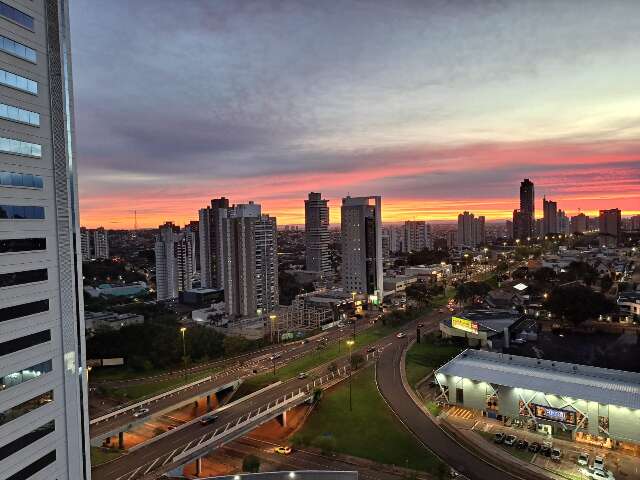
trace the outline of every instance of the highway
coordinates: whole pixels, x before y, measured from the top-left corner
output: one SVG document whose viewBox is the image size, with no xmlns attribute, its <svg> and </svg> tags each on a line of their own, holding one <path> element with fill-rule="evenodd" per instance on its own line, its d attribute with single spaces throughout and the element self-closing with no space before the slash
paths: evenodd
<svg viewBox="0 0 640 480">
<path fill-rule="evenodd" d="M 276 369 L 300 357 L 310 354 L 318 348 L 319 342 L 312 340 L 303 345 L 300 341 L 284 344 L 275 349 L 268 352 L 256 352 L 253 357 L 245 359 L 241 362 L 236 361 L 226 369 L 213 375 L 210 381 L 202 383 L 195 387 L 146 405 L 150 410 L 148 417 L 187 400 L 204 396 L 207 392 L 236 380 L 254 375 L 254 371 L 260 373 L 268 371 L 274 367 L 270 356 L 276 352 L 281 355 L 276 361 Z M 143 423 L 142 421 L 133 417 L 134 409 L 126 413 L 116 416 L 104 421 L 90 425 L 90 438 L 96 438 L 119 429 L 126 431 L 132 423 Z M 328 344 L 351 337 L 353 330 L 349 325 L 341 329 L 328 331 L 323 334 L 322 338 L 326 339 Z M 368 322 L 364 323 L 356 328 L 358 333 L 372 326 Z"/>
</svg>

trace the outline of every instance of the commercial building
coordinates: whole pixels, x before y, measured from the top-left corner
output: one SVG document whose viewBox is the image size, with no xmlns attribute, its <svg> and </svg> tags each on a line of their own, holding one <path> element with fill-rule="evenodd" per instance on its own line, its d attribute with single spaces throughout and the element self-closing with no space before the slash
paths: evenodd
<svg viewBox="0 0 640 480">
<path fill-rule="evenodd" d="M 267 313 L 277 306 L 279 298 L 278 285 L 277 232 L 276 218 L 261 214 L 261 206 L 252 202 L 220 210 L 221 222 L 221 269 L 220 273 L 223 283 L 226 312 L 230 317 L 249 317 Z"/>
<path fill-rule="evenodd" d="M 465 211 L 464 213 L 458 215 L 457 240 L 457 246 L 476 247 L 485 243 L 486 242 L 485 221 L 485 217 L 483 216 L 475 217 L 473 213 Z"/>
<path fill-rule="evenodd" d="M 198 229 L 199 241 L 199 254 L 201 286 L 207 288 L 222 288 L 223 282 L 223 269 L 221 263 L 222 248 L 221 243 L 221 210 L 229 208 L 229 201 L 224 197 L 211 200 L 211 205 L 199 211 L 199 225 Z"/>
<path fill-rule="evenodd" d="M 342 279 L 343 287 L 346 292 L 366 293 L 375 303 L 381 304 L 383 295 L 383 264 L 382 241 L 381 196 L 359 197 L 348 197 L 342 198 L 341 217 L 342 255 Z"/>
<path fill-rule="evenodd" d="M 305 260 L 306 270 L 320 272 L 325 275 L 332 274 L 332 269 L 329 248 L 330 239 L 329 228 L 329 213 L 328 200 L 322 199 L 320 193 L 310 192 L 305 203 Z"/>
<path fill-rule="evenodd" d="M 408 253 L 421 251 L 430 246 L 430 232 L 429 225 L 424 221 L 406 221 L 403 228 L 404 240 L 402 246 L 403 251 Z"/>
<path fill-rule="evenodd" d="M 446 402 L 482 412 L 489 417 L 518 418 L 531 423 L 542 433 L 569 432 L 574 440 L 612 448 L 623 448 L 640 443 L 640 374 L 636 373 L 477 350 L 466 350 L 436 371 L 435 377 L 441 389 L 441 398 Z"/>
<path fill-rule="evenodd" d="M 181 304 L 198 306 L 203 305 L 209 305 L 213 303 L 224 301 L 224 293 L 222 289 L 193 288 L 179 292 L 179 301 Z"/>
<path fill-rule="evenodd" d="M 177 299 L 180 291 L 191 289 L 193 273 L 193 251 L 192 236 L 186 234 L 170 221 L 159 227 L 159 234 L 155 243 L 156 277 L 156 284 L 157 300 Z"/>
<path fill-rule="evenodd" d="M 508 310 L 484 310 L 479 309 L 465 311 L 441 321 L 439 327 L 444 338 L 466 338 L 469 346 L 493 349 L 501 349 L 508 346 L 510 338 L 524 318 L 521 314 Z"/>
<path fill-rule="evenodd" d="M 102 284 L 96 287 L 86 286 L 84 287 L 84 291 L 94 298 L 99 298 L 100 296 L 109 297 L 132 297 L 148 294 L 148 285 L 144 282 L 140 281 L 138 282 L 134 282 L 127 284 Z"/>
<path fill-rule="evenodd" d="M 543 209 L 542 230 L 541 235 L 551 235 L 555 234 L 560 233 L 559 223 L 558 219 L 558 215 L 557 202 L 547 200 L 545 195 L 543 198 Z"/>
<path fill-rule="evenodd" d="M 126 313 L 120 314 L 113 312 L 93 312 L 87 311 L 85 314 L 85 327 L 88 332 L 92 332 L 99 329 L 107 329 L 118 330 L 123 327 L 126 326 L 144 323 L 144 317 L 145 316 L 131 313 Z"/>
<path fill-rule="evenodd" d="M 528 179 L 524 179 L 520 185 L 520 209 L 514 211 L 513 221 L 514 227 L 514 237 L 518 239 L 527 239 L 535 236 L 535 197 L 534 184 Z"/>
<path fill-rule="evenodd" d="M 81 248 L 75 147 L 74 142 L 73 93 L 69 31 L 68 2 L 33 0 L 0 1 L 0 197 L 0 380 L 4 387 L 0 393 L 0 479 L 59 479 L 80 480 L 90 478 L 84 323 L 82 303 Z"/>
</svg>

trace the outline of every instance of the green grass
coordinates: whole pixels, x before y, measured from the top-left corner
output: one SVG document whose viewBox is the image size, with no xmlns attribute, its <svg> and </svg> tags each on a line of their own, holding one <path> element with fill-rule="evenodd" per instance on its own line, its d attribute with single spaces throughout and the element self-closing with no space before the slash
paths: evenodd
<svg viewBox="0 0 640 480">
<path fill-rule="evenodd" d="M 333 451 L 372 460 L 377 462 L 411 468 L 416 470 L 436 472 L 440 461 L 410 434 L 391 412 L 376 388 L 374 377 L 374 369 L 371 365 L 354 375 L 352 389 L 353 412 L 349 411 L 349 387 L 347 382 L 343 382 L 325 393 L 318 405 L 302 428 L 293 437 L 294 444 L 315 446 L 326 452 Z"/>
<path fill-rule="evenodd" d="M 331 344 L 323 349 L 315 351 L 303 357 L 278 368 L 275 375 L 271 372 L 260 374 L 247 379 L 243 383 L 235 394 L 235 398 L 239 398 L 243 396 L 254 392 L 275 382 L 287 380 L 294 377 L 301 372 L 306 372 L 320 365 L 330 362 L 348 354 L 348 347 L 343 339 L 340 346 L 336 344 Z M 357 333 L 355 344 L 352 348 L 355 351 L 380 339 L 391 334 L 399 328 L 387 325 L 377 325 Z"/>
<path fill-rule="evenodd" d="M 92 446 L 90 450 L 91 462 L 91 466 L 94 467 L 101 464 L 121 456 L 123 454 L 120 450 L 111 449 L 107 449 L 99 447 Z"/>
<path fill-rule="evenodd" d="M 435 403 L 436 402 L 430 401 L 426 401 L 426 406 L 429 412 L 435 417 L 439 416 L 441 412 L 442 408 Z"/>
<path fill-rule="evenodd" d="M 416 343 L 408 350 L 406 357 L 406 370 L 407 380 L 410 386 L 414 388 L 417 383 L 429 374 L 435 369 L 441 366 L 462 351 L 460 347 L 453 345 L 441 345 L 435 344 L 427 339 L 423 339 L 421 344 Z"/>
</svg>

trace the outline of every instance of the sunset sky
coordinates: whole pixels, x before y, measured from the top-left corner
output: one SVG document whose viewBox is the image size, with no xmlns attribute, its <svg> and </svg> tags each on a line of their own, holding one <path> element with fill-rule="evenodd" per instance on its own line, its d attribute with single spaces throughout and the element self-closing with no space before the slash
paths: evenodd
<svg viewBox="0 0 640 480">
<path fill-rule="evenodd" d="M 153 2 L 112 1 L 71 3 L 78 157 L 82 225 L 124 229 L 133 226 L 133 210 L 138 210 L 138 227 L 154 227 L 167 220 L 185 224 L 213 197 L 227 196 L 234 204 L 254 200 L 282 224 L 303 222 L 303 201 L 309 191 L 319 191 L 330 200 L 332 222 L 338 222 L 341 196 L 383 195 L 383 220 L 425 219 L 431 222 L 452 219 L 465 209 L 492 219 L 507 218 L 517 206 L 519 181 L 528 176 L 535 184 L 539 205 L 544 194 L 570 213 L 618 207 L 626 216 L 640 211 L 640 3 L 633 1 L 492 2 L 488 1 L 227 1 L 157 0 Z"/>
</svg>

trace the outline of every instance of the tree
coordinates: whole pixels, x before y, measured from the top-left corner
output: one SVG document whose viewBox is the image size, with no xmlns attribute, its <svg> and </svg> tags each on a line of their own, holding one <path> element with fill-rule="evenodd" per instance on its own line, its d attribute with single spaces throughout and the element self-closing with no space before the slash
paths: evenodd
<svg viewBox="0 0 640 480">
<path fill-rule="evenodd" d="M 242 465 L 242 469 L 244 472 L 255 473 L 259 472 L 260 466 L 260 460 L 257 456 L 253 455 L 248 455 L 244 457 Z"/>
<path fill-rule="evenodd" d="M 408 298 L 412 300 L 421 305 L 425 305 L 429 303 L 428 294 L 428 289 L 426 283 L 422 281 L 418 281 L 411 284 L 406 287 L 405 292 Z"/>
<path fill-rule="evenodd" d="M 591 288 L 581 284 L 573 284 L 554 288 L 545 303 L 545 308 L 558 317 L 569 321 L 575 324 L 578 324 L 586 320 L 595 318 L 612 312 L 615 307 L 614 303 L 601 293 L 593 291 Z"/>
<path fill-rule="evenodd" d="M 455 297 L 458 302 L 464 303 L 468 300 L 478 296 L 482 297 L 487 295 L 491 291 L 491 287 L 488 283 L 484 282 L 465 282 L 458 285 L 456 289 Z"/>
<path fill-rule="evenodd" d="M 350 364 L 351 362 L 351 368 L 356 371 L 359 367 L 363 365 L 365 360 L 364 359 L 363 355 L 359 353 L 354 353 L 353 355 L 352 353 Z"/>
<path fill-rule="evenodd" d="M 313 401 L 315 404 L 319 403 L 323 395 L 323 390 L 320 388 L 316 388 L 313 393 Z"/>
<path fill-rule="evenodd" d="M 434 250 L 424 249 L 418 252 L 413 252 L 409 254 L 407 261 L 407 265 L 429 265 L 438 264 L 449 259 L 448 253 L 440 250 Z"/>
<path fill-rule="evenodd" d="M 610 274 L 605 274 L 600 280 L 601 292 L 605 293 L 609 291 L 613 285 L 613 279 L 612 279 Z"/>
</svg>

